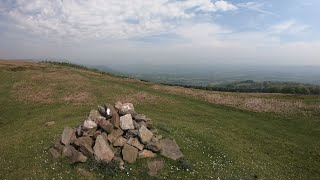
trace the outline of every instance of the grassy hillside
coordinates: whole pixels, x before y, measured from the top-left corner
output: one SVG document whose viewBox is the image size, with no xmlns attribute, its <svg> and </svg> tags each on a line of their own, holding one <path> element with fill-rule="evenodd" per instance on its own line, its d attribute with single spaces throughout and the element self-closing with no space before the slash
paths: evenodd
<svg viewBox="0 0 320 180">
<path fill-rule="evenodd" d="M 145 114 L 152 118 L 157 128 L 166 136 L 175 138 L 185 156 L 193 165 L 193 169 L 188 171 L 182 170 L 179 163 L 165 159 L 166 167 L 158 178 L 175 179 L 243 179 L 320 179 L 320 96 L 287 95 L 283 94 L 256 94 L 209 92 L 197 90 L 165 86 L 122 78 L 118 78 L 83 69 L 40 63 L 0 61 L 0 173 L 0 177 L 7 179 L 19 179 L 23 178 L 34 179 L 71 178 L 78 179 L 82 173 L 78 173 L 79 167 L 87 169 L 87 164 L 68 165 L 65 159 L 53 160 L 47 151 L 62 131 L 65 126 L 76 126 L 84 120 L 88 112 L 99 104 L 107 102 L 113 103 L 117 100 L 134 103 L 137 111 Z M 147 174 L 146 160 L 138 160 L 135 165 L 127 165 L 126 171 L 119 174 L 117 178 L 142 179 L 149 178 Z M 55 121 L 55 125 L 48 127 L 44 125 L 49 121 Z M 97 173 L 90 174 L 98 179 L 102 176 Z"/>
</svg>

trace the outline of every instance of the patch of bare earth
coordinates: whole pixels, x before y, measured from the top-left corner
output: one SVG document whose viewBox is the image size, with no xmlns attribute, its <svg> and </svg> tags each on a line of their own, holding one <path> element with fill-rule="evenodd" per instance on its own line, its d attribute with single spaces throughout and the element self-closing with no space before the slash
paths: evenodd
<svg viewBox="0 0 320 180">
<path fill-rule="evenodd" d="M 232 93 L 216 92 L 192 89 L 174 86 L 167 86 L 156 85 L 152 86 L 153 89 L 167 92 L 175 94 L 182 94 L 187 96 L 196 97 L 204 100 L 211 103 L 225 105 L 258 112 L 274 112 L 278 113 L 285 112 L 285 113 L 292 112 L 304 111 L 309 110 L 313 111 L 320 107 L 309 106 L 300 101 L 289 101 L 277 99 L 271 97 L 267 97 L 271 95 L 266 94 L 262 97 L 253 96 L 249 95 L 250 96 L 244 96 L 244 93 L 240 94 L 240 96 L 232 95 Z"/>
</svg>

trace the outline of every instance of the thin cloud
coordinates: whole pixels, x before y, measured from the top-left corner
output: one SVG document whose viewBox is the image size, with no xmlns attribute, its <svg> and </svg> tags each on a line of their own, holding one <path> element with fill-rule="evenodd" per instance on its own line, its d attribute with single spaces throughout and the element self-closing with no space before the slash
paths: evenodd
<svg viewBox="0 0 320 180">
<path fill-rule="evenodd" d="M 226 1 L 221 0 L 213 2 L 210 0 L 189 0 L 183 1 L 155 0 L 151 1 L 141 0 L 110 0 L 106 1 L 102 0 L 92 1 L 68 1 L 54 0 L 50 1 L 32 0 L 20 0 L 15 2 L 15 7 L 2 14 L 7 18 L 19 29 L 26 32 L 31 32 L 38 35 L 44 35 L 50 37 L 57 37 L 69 39 L 126 39 L 158 33 L 163 33 L 171 30 L 177 27 L 182 22 L 190 21 L 198 16 L 198 12 L 209 14 L 221 11 L 229 11 L 236 10 L 237 7 Z"/>
<path fill-rule="evenodd" d="M 302 24 L 301 24 L 294 20 L 288 20 L 271 26 L 270 31 L 272 33 L 280 34 L 281 33 L 287 33 L 294 34 L 306 31 L 309 27 L 309 26 Z"/>
<path fill-rule="evenodd" d="M 265 5 L 265 3 L 257 2 L 247 2 L 245 3 L 240 3 L 236 5 L 239 7 L 244 8 L 254 11 L 270 15 L 273 15 L 275 16 L 278 15 L 270 11 L 264 10 L 263 8 Z"/>
</svg>

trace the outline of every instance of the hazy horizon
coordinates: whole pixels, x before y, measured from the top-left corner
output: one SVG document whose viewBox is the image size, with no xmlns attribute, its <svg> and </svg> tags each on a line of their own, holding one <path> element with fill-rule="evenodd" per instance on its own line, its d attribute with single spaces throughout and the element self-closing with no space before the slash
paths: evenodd
<svg viewBox="0 0 320 180">
<path fill-rule="evenodd" d="M 253 1 L 237 0 L 172 0 L 162 0 L 144 1 L 140 0 L 120 1 L 113 0 L 105 1 L 65 1 L 59 0 L 51 1 L 27 0 L 0 1 L 0 57 L 7 59 L 67 59 L 74 63 L 89 64 L 226 64 L 320 65 L 320 38 L 319 34 L 320 26 L 317 15 L 320 2 L 316 0 L 299 1 L 295 0 L 275 1 L 257 0 Z"/>
</svg>

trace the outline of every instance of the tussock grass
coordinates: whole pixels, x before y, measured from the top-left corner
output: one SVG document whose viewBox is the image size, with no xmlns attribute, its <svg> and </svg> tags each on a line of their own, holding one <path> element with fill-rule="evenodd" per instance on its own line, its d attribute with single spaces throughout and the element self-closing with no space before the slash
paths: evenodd
<svg viewBox="0 0 320 180">
<path fill-rule="evenodd" d="M 175 94 L 182 94 L 190 97 L 199 98 L 206 101 L 211 103 L 225 105 L 238 108 L 240 109 L 249 110 L 257 112 L 262 112 L 285 113 L 300 113 L 308 111 L 317 112 L 319 111 L 319 105 L 310 104 L 310 105 L 305 103 L 300 100 L 295 100 L 294 98 L 290 100 L 279 98 L 279 94 L 271 94 L 261 93 L 257 94 L 247 93 L 230 93 L 216 92 L 201 90 L 173 86 L 153 85 L 152 88 L 156 90 L 159 90 L 163 92 L 167 92 Z"/>
</svg>

